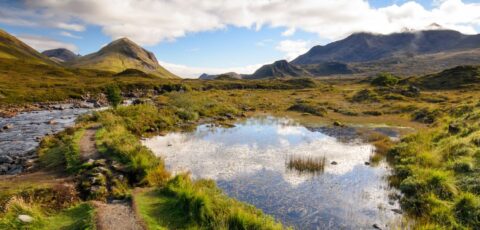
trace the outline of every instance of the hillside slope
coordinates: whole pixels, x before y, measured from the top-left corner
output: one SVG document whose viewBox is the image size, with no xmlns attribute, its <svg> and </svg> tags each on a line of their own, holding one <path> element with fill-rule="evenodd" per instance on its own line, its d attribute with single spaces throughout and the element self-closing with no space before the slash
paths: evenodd
<svg viewBox="0 0 480 230">
<path fill-rule="evenodd" d="M 21 60 L 19 61 L 25 62 L 41 64 L 53 64 L 53 62 L 46 57 L 15 37 L 0 29 L 0 58 L 16 60 Z"/>
<path fill-rule="evenodd" d="M 148 51 L 126 38 L 122 38 L 112 42 L 97 52 L 79 58 L 69 63 L 70 66 L 81 68 L 103 70 L 119 73 L 127 69 L 136 69 L 149 74 L 164 78 L 179 78 L 158 64 L 158 62 L 154 54 Z"/>
<path fill-rule="evenodd" d="M 297 66 L 291 64 L 285 60 L 281 60 L 273 63 L 265 65 L 255 71 L 252 75 L 246 76 L 246 78 L 251 79 L 276 78 L 299 77 L 308 77 L 313 75 L 304 69 Z"/>
</svg>

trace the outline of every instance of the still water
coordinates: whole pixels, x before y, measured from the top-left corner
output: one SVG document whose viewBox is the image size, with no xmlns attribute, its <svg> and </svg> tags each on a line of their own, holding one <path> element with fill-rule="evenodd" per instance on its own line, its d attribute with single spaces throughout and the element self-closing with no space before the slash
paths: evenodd
<svg viewBox="0 0 480 230">
<path fill-rule="evenodd" d="M 220 188 L 232 197 L 251 204 L 274 216 L 278 220 L 297 229 L 371 229 L 374 224 L 383 229 L 395 228 L 401 222 L 402 216 L 398 213 L 399 203 L 391 198 L 397 191 L 389 187 L 386 178 L 391 171 L 385 161 L 374 167 L 365 164 L 374 151 L 374 147 L 352 136 L 348 141 L 322 129 L 309 129 L 288 119 L 269 117 L 247 119 L 238 123 L 232 128 L 217 127 L 210 125 L 200 125 L 195 131 L 188 133 L 171 133 L 165 136 L 158 136 L 145 140 L 144 144 L 165 159 L 168 169 L 176 173 L 190 171 L 194 178 L 207 178 L 215 180 Z M 289 156 L 326 157 L 324 172 L 318 174 L 299 173 L 286 167 Z"/>
</svg>

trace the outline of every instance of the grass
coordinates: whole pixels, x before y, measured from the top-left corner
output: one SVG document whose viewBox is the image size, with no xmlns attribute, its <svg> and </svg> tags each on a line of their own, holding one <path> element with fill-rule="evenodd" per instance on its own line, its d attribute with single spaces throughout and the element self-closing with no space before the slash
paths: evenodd
<svg viewBox="0 0 480 230">
<path fill-rule="evenodd" d="M 57 214 L 46 218 L 46 227 L 43 229 L 58 229 L 81 230 L 92 230 L 96 229 L 95 224 L 95 211 L 92 205 L 85 203 L 81 203 L 71 208 L 64 210 Z"/>
<path fill-rule="evenodd" d="M 401 201 L 402 208 L 420 219 L 420 226 L 433 225 L 448 229 L 480 229 L 480 207 L 479 203 L 480 195 L 476 178 L 480 169 L 478 162 L 480 153 L 474 143 L 478 133 L 478 117 L 480 113 L 479 109 L 468 110 L 459 114 L 455 112 L 459 107 L 464 109 L 465 105 L 458 105 L 449 116 L 442 118 L 442 125 L 435 128 L 406 137 L 388 153 L 392 157 L 395 170 L 394 184 L 398 186 L 404 195 Z"/>
<path fill-rule="evenodd" d="M 186 173 L 175 177 L 168 182 L 164 188 L 138 193 L 135 197 L 136 208 L 150 229 L 283 229 L 282 225 L 276 222 L 270 217 L 264 214 L 259 210 L 252 206 L 237 201 L 227 196 L 216 187 L 214 182 L 209 180 L 204 180 L 192 181 Z"/>
<path fill-rule="evenodd" d="M 60 133 L 54 135 L 45 137 L 40 144 L 40 146 L 37 151 L 40 158 L 40 162 L 44 167 L 52 169 L 62 168 L 64 167 L 67 172 L 71 173 L 75 173 L 79 168 L 81 164 L 80 160 L 80 156 L 79 143 L 85 132 L 85 129 L 81 128 L 67 128 L 66 130 Z"/>
<path fill-rule="evenodd" d="M 295 170 L 301 173 L 306 173 L 304 172 L 313 173 L 323 173 L 325 168 L 326 161 L 326 157 L 318 157 L 298 156 L 294 155 L 288 157 L 287 166 L 287 168 L 291 170 Z"/>
</svg>

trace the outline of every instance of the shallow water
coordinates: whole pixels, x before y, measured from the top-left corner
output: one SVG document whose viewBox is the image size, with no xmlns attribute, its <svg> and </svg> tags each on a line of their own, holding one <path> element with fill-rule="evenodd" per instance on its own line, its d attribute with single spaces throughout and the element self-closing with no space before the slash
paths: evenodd
<svg viewBox="0 0 480 230">
<path fill-rule="evenodd" d="M 389 172 L 388 165 L 384 161 L 374 168 L 365 164 L 374 150 L 373 146 L 354 139 L 347 142 L 327 135 L 319 129 L 308 129 L 290 120 L 270 117 L 248 119 L 236 124 L 234 128 L 213 127 L 209 125 L 201 125 L 192 133 L 172 133 L 165 136 L 159 136 L 145 140 L 144 144 L 150 148 L 159 156 L 163 157 L 168 168 L 174 172 L 190 171 L 193 177 L 214 179 L 217 183 L 228 195 L 254 205 L 287 225 L 291 225 L 298 229 L 372 229 L 373 223 L 382 228 L 390 228 L 400 223 L 401 216 L 391 210 L 399 208 L 398 202 L 389 199 L 389 195 L 397 192 L 387 186 L 386 177 Z M 286 167 L 287 157 L 292 156 L 326 157 L 327 162 L 323 174 L 301 174 Z M 334 160 L 337 164 L 331 164 Z"/>
<path fill-rule="evenodd" d="M 76 118 L 80 115 L 92 111 L 88 109 L 72 109 L 68 108 L 63 110 L 47 110 L 21 113 L 11 118 L 0 118 L 0 147 L 0 156 L 8 156 L 8 159 L 14 159 L 32 156 L 35 155 L 34 151 L 38 146 L 40 141 L 45 135 L 57 133 L 65 129 L 66 127 L 74 125 Z M 9 166 L 5 169 L 11 173 L 17 173 L 22 170 L 21 165 L 13 162 L 0 162 L 5 164 L 1 167 Z M 10 126 L 10 129 L 1 129 L 5 126 Z"/>
</svg>

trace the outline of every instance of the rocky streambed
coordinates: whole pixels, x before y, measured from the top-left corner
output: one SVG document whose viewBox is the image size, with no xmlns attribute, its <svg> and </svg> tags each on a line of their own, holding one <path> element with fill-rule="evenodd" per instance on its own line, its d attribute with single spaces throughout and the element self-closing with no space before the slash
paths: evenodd
<svg viewBox="0 0 480 230">
<path fill-rule="evenodd" d="M 82 109 L 73 104 L 59 104 L 55 105 L 49 105 L 48 109 L 44 110 L 28 112 L 23 112 L 11 117 L 4 118 L 0 118 L 0 175 L 7 174 L 17 174 L 27 169 L 32 165 L 36 157 L 35 150 L 38 146 L 41 140 L 46 135 L 50 135 L 62 131 L 68 126 L 72 126 L 79 115 L 89 112 L 94 108 L 94 104 L 85 104 Z"/>
</svg>

